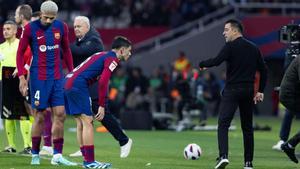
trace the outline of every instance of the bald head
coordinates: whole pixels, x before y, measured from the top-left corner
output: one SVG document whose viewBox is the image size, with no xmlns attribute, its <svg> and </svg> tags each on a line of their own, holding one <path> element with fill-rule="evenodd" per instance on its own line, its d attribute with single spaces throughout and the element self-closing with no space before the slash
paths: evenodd
<svg viewBox="0 0 300 169">
<path fill-rule="evenodd" d="M 46 13 L 57 14 L 58 11 L 58 7 L 56 3 L 52 1 L 46 1 L 42 3 L 40 9 L 40 10 L 42 13 Z"/>
</svg>

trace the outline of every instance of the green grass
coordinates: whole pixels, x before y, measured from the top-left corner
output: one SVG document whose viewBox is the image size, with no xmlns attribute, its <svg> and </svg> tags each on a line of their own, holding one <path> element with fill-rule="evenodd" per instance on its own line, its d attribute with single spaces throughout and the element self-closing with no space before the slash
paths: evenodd
<svg viewBox="0 0 300 169">
<path fill-rule="evenodd" d="M 216 134 L 216 131 L 186 131 L 182 132 L 162 131 L 127 131 L 127 134 L 134 140 L 132 152 L 127 159 L 119 159 L 119 148 L 118 144 L 109 133 L 95 133 L 96 159 L 100 161 L 111 162 L 114 169 L 210 169 L 214 168 L 216 158 L 218 154 Z M 270 147 L 278 141 L 278 133 L 281 120 L 273 118 L 254 118 L 261 125 L 270 125 L 273 131 L 267 132 L 259 131 L 255 132 L 255 146 L 254 165 L 255 169 L 295 169 L 300 167 L 300 165 L 292 163 L 282 152 L 273 151 Z M 51 166 L 49 159 L 42 159 L 40 166 L 29 166 L 31 158 L 14 154 L 0 153 L 0 169 L 45 169 L 68 168 L 82 168 L 80 167 L 61 167 Z M 238 129 L 229 133 L 229 159 L 230 163 L 226 169 L 239 169 L 243 168 L 243 151 L 241 130 L 239 128 L 239 119 L 237 116 L 234 121 Z M 70 153 L 75 152 L 78 148 L 76 141 L 76 133 L 66 130 L 70 127 L 75 126 L 75 122 L 69 118 L 66 122 L 64 153 L 66 156 Z M 192 161 L 183 159 L 183 149 L 187 144 L 194 142 L 199 144 L 203 151 L 203 156 L 198 160 Z M 4 132 L 0 131 L 0 145 L 0 149 L 4 148 L 7 142 Z M 23 143 L 19 133 L 18 136 L 18 150 L 21 151 Z M 298 128 L 294 126 L 299 126 L 299 121 L 295 121 L 292 134 L 296 132 Z M 68 158 L 74 161 L 81 162 L 82 158 Z M 216 124 L 216 119 L 210 119 L 209 124 Z"/>
</svg>

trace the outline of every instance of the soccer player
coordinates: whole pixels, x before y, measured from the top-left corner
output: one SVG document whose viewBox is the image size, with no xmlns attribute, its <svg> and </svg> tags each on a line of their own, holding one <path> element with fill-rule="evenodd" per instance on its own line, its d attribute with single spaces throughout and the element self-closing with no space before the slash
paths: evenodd
<svg viewBox="0 0 300 169">
<path fill-rule="evenodd" d="M 254 104 L 263 100 L 264 96 L 263 92 L 264 90 L 267 78 L 265 65 L 259 49 L 251 42 L 245 39 L 242 34 L 243 32 L 243 26 L 239 21 L 232 19 L 225 22 L 223 35 L 224 35 L 226 41 L 225 45 L 218 55 L 214 58 L 202 61 L 198 64 L 200 69 L 204 69 L 208 67 L 216 66 L 225 61 L 227 63 L 226 80 L 226 84 L 222 93 L 221 102 L 219 110 L 218 131 L 219 157 L 215 169 L 224 169 L 229 164 L 228 155 L 228 129 L 238 106 L 240 110 L 241 126 L 243 132 L 244 146 L 244 169 L 253 169 L 252 165 L 254 149 L 254 136 L 252 122 L 253 124 L 253 112 Z M 259 71 L 260 75 L 260 84 L 257 92 L 254 91 L 254 82 L 256 71 Z"/>
<path fill-rule="evenodd" d="M 0 53 L 3 57 L 3 61 L 1 61 L 0 81 L 3 76 L 3 88 L 1 92 L 3 95 L 3 107 L 2 118 L 5 119 L 5 128 L 9 146 L 4 149 L 3 152 L 16 152 L 15 138 L 16 134 L 16 123 L 18 119 L 20 122 L 20 127 L 24 143 L 24 150 L 19 153 L 26 154 L 30 154 L 31 150 L 31 142 L 30 138 L 31 128 L 31 124 L 29 120 L 29 115 L 27 113 L 23 104 L 24 100 L 18 89 L 18 79 L 14 77 L 16 64 L 16 55 L 18 47 L 19 41 L 16 37 L 17 31 L 17 24 L 12 21 L 6 21 L 3 26 L 3 34 L 5 42 L 0 45 Z M 1 75 L 2 70 L 4 75 Z"/>
<path fill-rule="evenodd" d="M 97 114 L 95 115 L 95 119 L 99 121 L 103 119 L 105 115 L 108 110 L 106 97 L 107 93 L 109 80 L 113 71 L 114 71 L 119 64 L 120 60 L 127 61 L 131 54 L 131 42 L 124 37 L 118 36 L 113 41 L 111 46 L 112 50 L 107 52 L 103 52 L 97 53 L 88 58 L 78 66 L 70 73 L 66 77 L 65 89 L 66 109 L 67 114 L 73 115 L 75 117 L 77 124 L 77 139 L 81 146 L 80 148 L 82 152 L 84 159 L 83 163 L 85 168 L 100 168 L 104 166 L 110 166 L 110 163 L 100 163 L 94 160 L 94 148 L 93 117 L 93 113 L 91 109 L 91 102 L 89 94 L 89 85 L 98 80 L 98 97 L 99 95 L 98 102 L 99 106 Z"/>
<path fill-rule="evenodd" d="M 17 24 L 21 25 L 22 29 L 23 30 L 24 30 L 24 26 L 28 24 L 30 21 L 34 21 L 39 19 L 40 17 L 40 13 L 39 11 L 32 13 L 32 9 L 29 5 L 25 4 L 23 4 L 18 6 L 15 12 L 15 20 Z M 53 153 L 53 149 L 51 143 L 51 130 L 52 126 L 51 115 L 51 111 L 47 109 L 44 121 L 44 128 L 43 135 L 44 145 L 41 150 L 40 153 L 42 155 L 52 155 Z M 24 56 L 25 66 L 25 72 L 29 71 L 32 59 L 32 55 L 30 47 L 28 47 L 25 52 Z M 32 109 L 30 103 L 30 97 L 26 96 L 26 98 L 27 102 L 25 102 L 25 106 L 27 110 L 28 114 L 32 115 Z M 29 79 L 29 72 L 27 75 L 27 82 Z M 31 130 L 32 123 L 30 124 L 30 128 Z M 27 149 L 24 149 L 24 153 L 25 151 Z M 32 117 L 31 115 L 30 118 Z"/>
<path fill-rule="evenodd" d="M 103 51 L 103 46 L 102 41 L 98 32 L 91 26 L 88 18 L 84 16 L 77 16 L 74 20 L 74 31 L 77 38 L 75 42 L 70 45 L 71 50 L 73 58 L 74 66 L 75 67 L 79 65 L 86 59 L 93 54 L 99 52 Z M 129 155 L 131 148 L 132 144 L 132 140 L 125 134 L 120 125 L 112 113 L 114 112 L 107 112 L 104 118 L 101 122 L 108 130 L 119 143 L 120 147 L 120 157 L 125 158 Z M 97 82 L 89 87 L 90 94 L 92 101 L 92 108 L 94 113 L 96 114 L 98 109 L 98 95 L 96 91 L 98 87 Z M 82 156 L 82 152 L 79 150 L 74 153 L 70 154 L 70 156 L 74 157 L 78 156 Z"/>
<path fill-rule="evenodd" d="M 47 107 L 51 107 L 53 115 L 52 135 L 53 139 L 54 151 L 51 164 L 56 165 L 75 165 L 77 164 L 67 160 L 62 156 L 62 152 L 64 140 L 63 136 L 64 130 L 65 111 L 64 110 L 63 83 L 63 79 L 61 58 L 63 58 L 70 72 L 73 68 L 73 63 L 68 40 L 68 28 L 66 24 L 56 19 L 58 8 L 55 2 L 51 1 L 46 1 L 41 4 L 40 10 L 41 12 L 41 19 L 28 23 L 24 28 L 21 38 L 17 54 L 17 62 L 18 74 L 20 81 L 19 88 L 22 94 L 25 96 L 27 92 L 28 84 L 24 76 L 24 71 L 22 71 L 24 60 L 23 55 L 29 44 L 33 57 L 30 69 L 30 87 L 31 105 L 33 109 L 34 122 L 32 128 L 32 165 L 39 165 L 40 163 L 39 153 L 40 149 L 41 136 L 43 132 L 44 118 Z"/>
</svg>

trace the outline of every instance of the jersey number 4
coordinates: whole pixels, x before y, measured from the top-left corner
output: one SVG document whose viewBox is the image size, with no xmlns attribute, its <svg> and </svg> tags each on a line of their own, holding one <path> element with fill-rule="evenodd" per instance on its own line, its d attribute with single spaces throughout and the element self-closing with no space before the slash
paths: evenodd
<svg viewBox="0 0 300 169">
<path fill-rule="evenodd" d="M 34 98 L 37 100 L 41 99 L 40 98 L 40 91 L 38 89 L 35 93 Z"/>
</svg>

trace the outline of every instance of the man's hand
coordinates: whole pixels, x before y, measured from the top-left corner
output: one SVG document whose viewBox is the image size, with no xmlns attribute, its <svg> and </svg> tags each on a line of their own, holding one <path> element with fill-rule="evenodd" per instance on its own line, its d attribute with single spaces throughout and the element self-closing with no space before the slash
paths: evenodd
<svg viewBox="0 0 300 169">
<path fill-rule="evenodd" d="M 104 107 L 99 106 L 98 111 L 99 112 L 95 115 L 95 119 L 99 121 L 100 121 L 104 118 L 105 112 L 105 111 Z"/>
<path fill-rule="evenodd" d="M 25 75 L 23 75 L 19 77 L 19 82 L 20 80 L 19 85 L 19 89 L 21 93 L 24 97 L 27 96 L 28 92 L 28 83 L 24 76 Z"/>
<path fill-rule="evenodd" d="M 259 92 L 257 92 L 253 99 L 254 103 L 257 104 L 258 102 L 262 102 L 264 98 L 264 94 Z"/>
</svg>

